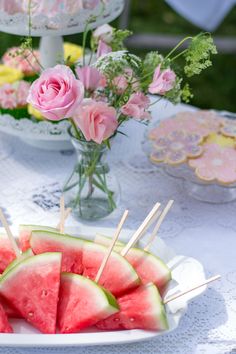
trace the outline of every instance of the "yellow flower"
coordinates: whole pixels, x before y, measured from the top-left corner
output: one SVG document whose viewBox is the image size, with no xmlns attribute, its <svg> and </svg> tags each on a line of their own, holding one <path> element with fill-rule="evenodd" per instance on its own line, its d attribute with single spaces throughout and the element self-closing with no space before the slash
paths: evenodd
<svg viewBox="0 0 236 354">
<path fill-rule="evenodd" d="M 66 42 L 64 44 L 64 58 L 65 62 L 68 62 L 68 64 L 72 64 L 76 62 L 83 54 L 83 49 L 82 47 L 72 43 Z"/>
<path fill-rule="evenodd" d="M 233 147 L 235 146 L 235 142 L 233 138 L 227 137 L 224 136 L 216 133 L 211 133 L 206 140 L 206 143 L 213 143 L 217 144 L 222 147 Z"/>
<path fill-rule="evenodd" d="M 23 74 L 20 70 L 12 68 L 2 64 L 0 64 L 0 86 L 5 84 L 8 83 L 13 83 L 17 81 L 22 79 L 23 78 Z"/>
<path fill-rule="evenodd" d="M 36 109 L 30 104 L 28 104 L 28 113 L 34 117 L 39 120 L 43 120 L 44 118 L 40 111 L 39 111 Z"/>
</svg>

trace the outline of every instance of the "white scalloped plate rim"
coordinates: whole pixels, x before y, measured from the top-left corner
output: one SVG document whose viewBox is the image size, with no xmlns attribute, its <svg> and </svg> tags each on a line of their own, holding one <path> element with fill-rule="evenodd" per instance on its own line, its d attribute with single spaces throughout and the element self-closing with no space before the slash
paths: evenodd
<svg viewBox="0 0 236 354">
<path fill-rule="evenodd" d="M 9 334 L 0 334 L 0 347 L 48 348 L 76 347 L 121 344 L 143 341 L 169 333 L 177 328 L 182 317 L 186 313 L 189 301 L 200 295 L 206 290 L 206 286 L 204 286 L 184 296 L 180 300 L 175 300 L 167 310 L 168 312 L 169 330 L 161 332 L 138 330 L 110 331 L 100 331 L 93 329 L 74 334 L 51 334 L 53 335 L 42 334 L 22 320 L 12 320 L 12 324 L 14 328 L 19 333 Z M 159 237 L 155 243 L 156 254 L 162 257 L 172 267 L 172 277 L 179 285 L 179 291 L 186 289 L 197 284 L 205 280 L 205 274 L 202 264 L 194 258 L 184 256 L 176 255 L 174 251 L 162 241 Z M 86 226 L 80 227 L 69 227 L 66 232 L 76 235 L 80 234 L 89 239 L 93 239 L 96 233 L 99 233 L 110 236 L 114 233 L 114 229 L 110 228 L 97 228 Z M 122 232 L 121 239 L 127 240 L 134 231 L 125 229 Z M 174 292 L 172 288 L 168 292 L 169 295 Z"/>
</svg>

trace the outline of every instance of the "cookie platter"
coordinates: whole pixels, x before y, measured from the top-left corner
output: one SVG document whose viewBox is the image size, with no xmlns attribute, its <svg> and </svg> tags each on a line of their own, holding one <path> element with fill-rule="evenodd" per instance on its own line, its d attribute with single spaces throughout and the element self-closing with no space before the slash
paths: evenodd
<svg viewBox="0 0 236 354">
<path fill-rule="evenodd" d="M 64 201 L 62 197 L 61 202 L 60 222 L 55 228 L 41 225 L 22 225 L 14 230 L 10 228 L 4 215 L 0 209 L 0 220 L 4 227 L 0 239 L 1 259 L 9 264 L 0 263 L 2 274 L 0 278 L 0 346 L 17 347 L 56 347 L 119 344 L 144 340 L 163 335 L 175 329 L 186 310 L 188 301 L 201 294 L 209 283 L 221 277 L 216 276 L 206 280 L 202 265 L 196 260 L 190 257 L 177 255 L 157 236 L 160 226 L 173 203 L 171 199 L 161 212 L 157 202 L 136 231 L 122 229 L 129 212 L 126 209 L 116 229 L 84 227 L 78 230 L 78 227 L 65 229 L 65 220 L 71 211 L 64 208 Z M 149 227 L 155 224 L 151 234 L 140 243 L 136 244 L 144 235 Z M 151 245 L 155 237 L 156 238 L 154 253 Z M 19 237 L 14 238 L 13 233 Z M 122 235 L 118 241 L 121 231 Z"/>
<path fill-rule="evenodd" d="M 182 179 L 185 188 L 189 195 L 203 202 L 218 203 L 229 202 L 236 199 L 236 122 L 234 114 L 228 112 L 204 111 L 201 110 L 193 112 L 180 112 L 173 116 L 161 121 L 155 121 L 146 133 L 144 144 L 144 149 L 150 161 L 165 173 L 175 178 Z"/>
</svg>

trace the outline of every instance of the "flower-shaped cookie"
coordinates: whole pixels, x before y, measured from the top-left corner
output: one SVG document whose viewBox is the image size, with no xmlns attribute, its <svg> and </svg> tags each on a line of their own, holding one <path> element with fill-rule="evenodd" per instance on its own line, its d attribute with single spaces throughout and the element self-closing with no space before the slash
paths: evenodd
<svg viewBox="0 0 236 354">
<path fill-rule="evenodd" d="M 183 131 L 177 130 L 179 131 L 174 131 L 167 136 L 160 138 L 155 141 L 154 146 L 155 150 L 151 154 L 150 159 L 154 162 L 160 163 L 161 162 L 167 163 L 173 165 L 179 164 L 185 162 L 190 156 L 191 158 L 200 156 L 202 154 L 203 150 L 202 146 L 199 146 L 202 140 L 202 136 L 195 133 L 187 133 Z"/>
<path fill-rule="evenodd" d="M 197 176 L 201 179 L 208 182 L 216 180 L 217 181 L 224 184 L 230 184 L 236 182 L 236 150 L 231 147 L 222 147 L 217 144 L 204 144 L 204 153 L 199 158 L 195 159 L 190 159 L 189 162 L 190 167 L 194 168 Z"/>
<path fill-rule="evenodd" d="M 207 138 L 205 142 L 207 143 L 211 143 L 216 144 L 222 147 L 234 147 L 235 145 L 235 140 L 233 138 L 224 136 L 220 134 L 215 133 L 211 133 Z"/>
<path fill-rule="evenodd" d="M 228 137 L 236 138 L 236 120 L 232 120 L 228 119 L 224 121 L 223 125 L 220 130 L 222 134 Z"/>
<path fill-rule="evenodd" d="M 216 113 L 209 111 L 200 111 L 195 112 L 181 112 L 170 118 L 161 121 L 159 125 L 151 130 L 149 133 L 149 138 L 153 140 L 157 139 L 170 133 L 177 130 L 183 130 L 189 133 L 196 133 L 204 138 L 211 133 L 220 131 L 221 120 L 221 116 L 220 118 Z"/>
</svg>

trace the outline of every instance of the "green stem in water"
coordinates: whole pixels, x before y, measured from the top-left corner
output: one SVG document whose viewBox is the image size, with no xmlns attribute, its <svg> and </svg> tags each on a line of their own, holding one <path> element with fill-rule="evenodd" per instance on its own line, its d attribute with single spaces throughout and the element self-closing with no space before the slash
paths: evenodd
<svg viewBox="0 0 236 354">
<path fill-rule="evenodd" d="M 75 133 L 75 137 L 78 139 L 81 139 L 81 135 L 73 119 L 71 117 L 70 121 Z"/>
</svg>

